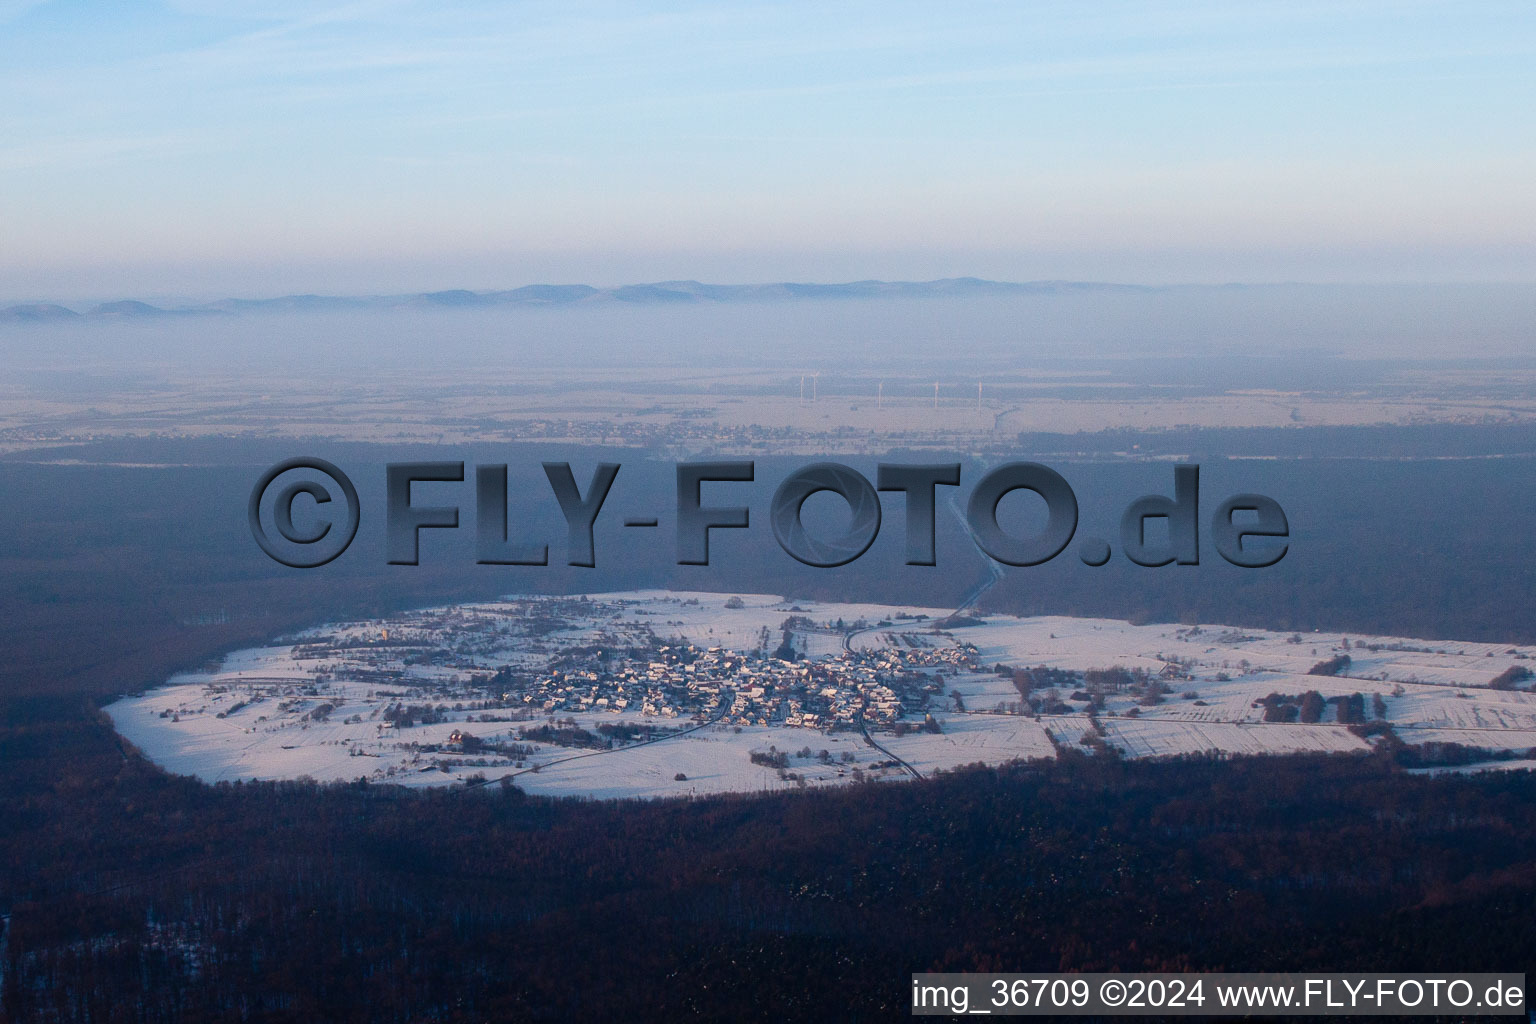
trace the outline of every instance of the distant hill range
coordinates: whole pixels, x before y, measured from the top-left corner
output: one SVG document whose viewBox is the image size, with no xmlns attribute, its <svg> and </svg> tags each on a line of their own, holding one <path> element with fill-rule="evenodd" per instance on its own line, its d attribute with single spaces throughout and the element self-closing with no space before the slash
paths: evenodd
<svg viewBox="0 0 1536 1024">
<path fill-rule="evenodd" d="M 604 288 L 582 285 L 530 285 L 510 290 L 484 291 L 455 290 L 382 296 L 345 296 L 293 295 L 267 299 L 226 299 L 200 304 L 163 307 L 132 300 L 110 302 L 79 310 L 52 303 L 31 303 L 0 308 L 0 321 L 27 323 L 65 322 L 82 320 L 134 320 L 167 317 L 227 315 L 255 312 L 314 312 L 401 308 L 450 309 L 528 306 L 552 307 L 616 303 L 646 305 L 900 298 L 1041 295 L 1115 291 L 1130 292 L 1154 290 L 1140 286 L 1066 281 L 999 282 L 967 277 L 921 282 L 862 281 L 840 284 L 781 283 L 737 285 L 706 284 L 695 281 L 675 281 Z"/>
</svg>

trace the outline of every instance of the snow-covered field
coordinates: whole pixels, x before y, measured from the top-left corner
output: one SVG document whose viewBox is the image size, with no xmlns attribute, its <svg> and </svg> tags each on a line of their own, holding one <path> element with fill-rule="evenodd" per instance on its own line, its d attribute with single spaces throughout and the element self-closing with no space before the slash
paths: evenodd
<svg viewBox="0 0 1536 1024">
<path fill-rule="evenodd" d="M 1041 721 L 1019 715 L 946 714 L 941 716 L 944 733 L 935 735 L 916 731 L 903 737 L 879 736 L 881 745 L 925 775 L 937 770 L 948 770 L 977 763 L 997 764 L 1016 759 L 1053 758 L 1056 754 L 1046 728 Z"/>
<path fill-rule="evenodd" d="M 1339 721 L 1348 702 L 1406 743 L 1446 743 L 1522 754 L 1536 746 L 1536 693 L 1488 687 L 1501 672 L 1536 664 L 1536 649 L 1509 645 L 1129 623 L 1103 619 L 989 617 L 977 625 L 946 625 L 944 609 L 784 601 L 770 596 L 644 591 L 570 599 L 520 598 L 409 613 L 386 620 L 325 625 L 119 700 L 106 710 L 121 734 L 163 768 L 212 782 L 240 779 L 366 780 L 415 786 L 509 779 L 527 792 L 602 798 L 750 792 L 925 775 L 970 764 L 1054 757 L 1060 747 L 1146 758 L 1187 753 L 1246 754 L 1362 751 L 1372 744 Z M 1297 699 L 1310 690 L 1324 702 L 1316 721 L 1266 720 L 1266 696 Z M 1115 667 L 1136 672 L 1137 687 L 1087 694 L 1082 673 Z M 673 666 L 688 688 L 656 686 L 660 653 L 686 647 L 705 661 Z M 620 649 L 651 677 L 603 679 L 587 669 Z M 1022 694 L 1008 669 L 1064 670 L 1072 681 Z M 828 704 L 814 727 L 794 724 L 797 701 L 774 699 L 769 670 L 783 674 L 777 692 Z M 741 651 L 749 674 L 709 680 L 710 665 Z M 1308 675 L 1317 663 L 1345 654 L 1351 660 L 1340 675 Z M 901 700 L 893 720 L 872 717 L 891 691 Z M 775 660 L 785 640 L 803 660 Z M 851 718 L 848 700 L 865 701 Z"/>
</svg>

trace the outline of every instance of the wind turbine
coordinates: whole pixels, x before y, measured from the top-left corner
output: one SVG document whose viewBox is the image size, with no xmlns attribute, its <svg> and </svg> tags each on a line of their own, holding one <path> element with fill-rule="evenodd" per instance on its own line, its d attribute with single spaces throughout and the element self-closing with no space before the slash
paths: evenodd
<svg viewBox="0 0 1536 1024">
<path fill-rule="evenodd" d="M 934 408 L 938 409 L 938 400 L 940 383 L 936 381 L 934 384 Z"/>
<path fill-rule="evenodd" d="M 977 411 L 981 412 L 982 392 L 983 385 L 982 382 L 978 382 L 977 399 Z"/>
<path fill-rule="evenodd" d="M 813 404 L 817 399 L 817 384 L 819 377 L 819 371 L 817 371 L 812 374 L 812 386 L 813 384 L 812 399 Z"/>
<path fill-rule="evenodd" d="M 800 400 L 803 404 L 804 398 L 804 392 L 805 374 L 802 372 L 800 376 L 800 390 L 799 394 Z"/>
<path fill-rule="evenodd" d="M 877 410 L 883 408 L 883 381 L 880 381 L 878 385 L 877 394 Z"/>
</svg>

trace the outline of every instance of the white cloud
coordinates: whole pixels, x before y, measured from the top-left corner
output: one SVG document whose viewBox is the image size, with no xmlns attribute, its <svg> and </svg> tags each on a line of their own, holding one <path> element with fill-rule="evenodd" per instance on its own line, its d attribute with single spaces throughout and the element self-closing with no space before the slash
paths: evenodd
<svg viewBox="0 0 1536 1024">
<path fill-rule="evenodd" d="M 49 0 L 0 0 L 0 25 L 20 17 L 30 11 L 45 4 Z"/>
<path fill-rule="evenodd" d="M 165 6 L 180 13 L 194 16 L 246 20 L 293 20 L 308 17 L 328 6 L 338 7 L 343 5 L 320 5 L 304 0 L 166 0 Z"/>
</svg>

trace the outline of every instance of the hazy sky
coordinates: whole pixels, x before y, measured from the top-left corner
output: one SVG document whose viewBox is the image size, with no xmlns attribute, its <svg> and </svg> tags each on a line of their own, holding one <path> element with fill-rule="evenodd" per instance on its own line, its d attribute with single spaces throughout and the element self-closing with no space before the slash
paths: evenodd
<svg viewBox="0 0 1536 1024">
<path fill-rule="evenodd" d="M 170 3 L 0 2 L 0 301 L 514 286 L 539 280 L 611 283 L 684 277 L 737 281 L 977 276 L 1139 281 L 1536 280 L 1536 9 L 1529 3 L 1020 3 L 637 5 L 191 0 Z"/>
</svg>

